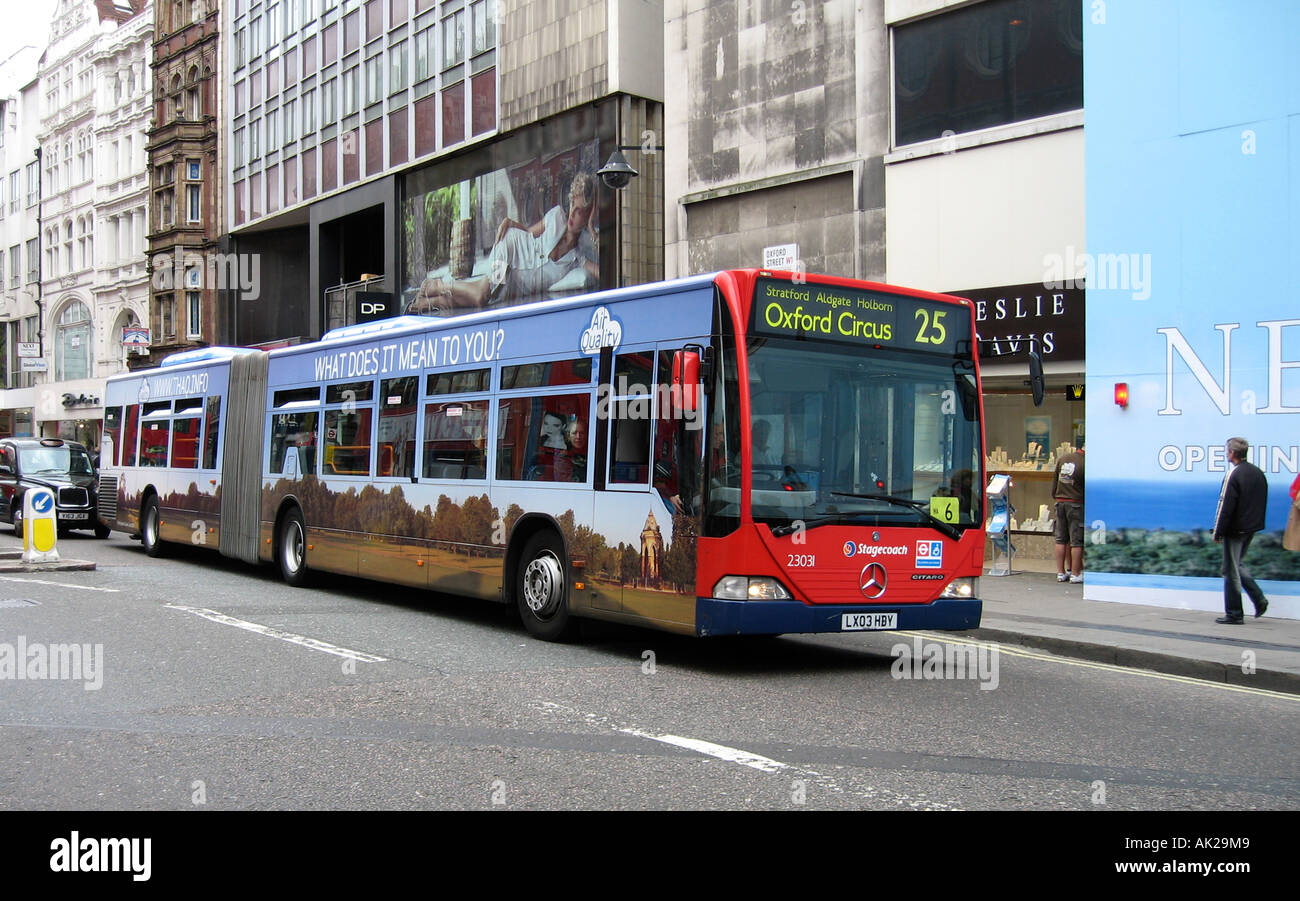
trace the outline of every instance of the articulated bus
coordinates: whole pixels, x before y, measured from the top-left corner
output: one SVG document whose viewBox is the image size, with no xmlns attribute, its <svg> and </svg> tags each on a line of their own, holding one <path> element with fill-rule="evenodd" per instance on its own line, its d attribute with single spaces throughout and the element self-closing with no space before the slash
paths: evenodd
<svg viewBox="0 0 1300 901">
<path fill-rule="evenodd" d="M 978 627 L 981 614 L 978 584 L 984 553 L 982 408 L 972 304 L 964 299 L 833 277 L 741 270 L 443 318 L 403 317 L 333 330 L 319 341 L 268 351 L 214 347 L 171 356 L 159 368 L 109 379 L 98 511 L 103 524 L 138 537 L 151 556 L 173 543 L 209 546 L 230 557 L 277 565 L 286 582 L 305 585 L 313 573 L 338 573 L 515 604 L 531 634 L 550 641 L 570 635 L 579 617 L 603 619 L 700 636 Z"/>
</svg>

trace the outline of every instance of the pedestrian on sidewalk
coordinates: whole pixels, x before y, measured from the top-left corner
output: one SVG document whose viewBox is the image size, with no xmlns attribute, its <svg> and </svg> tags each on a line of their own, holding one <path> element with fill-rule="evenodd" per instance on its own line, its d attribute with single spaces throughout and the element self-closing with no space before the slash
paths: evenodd
<svg viewBox="0 0 1300 901">
<path fill-rule="evenodd" d="M 1082 583 L 1083 579 L 1084 487 L 1084 438 L 1079 436 L 1075 450 L 1062 456 L 1057 463 L 1053 479 L 1052 492 L 1056 505 L 1054 540 L 1058 582 Z M 1070 571 L 1067 575 L 1067 545 Z"/>
<path fill-rule="evenodd" d="M 1283 544 L 1285 549 L 1293 551 L 1300 551 L 1300 475 L 1298 475 L 1290 489 L 1290 495 L 1292 503 L 1289 513 L 1287 525 L 1284 533 Z"/>
<path fill-rule="evenodd" d="M 1243 561 L 1254 534 L 1264 528 L 1267 499 L 1267 481 L 1261 470 L 1246 459 L 1249 445 L 1245 438 L 1235 437 L 1228 440 L 1226 447 L 1231 468 L 1224 478 L 1214 525 L 1213 538 L 1224 545 L 1223 567 L 1225 602 L 1225 616 L 1215 619 L 1218 624 L 1242 624 L 1244 617 L 1241 595 L 1243 587 L 1252 600 L 1257 618 L 1266 613 L 1268 602 L 1262 591 L 1244 566 Z"/>
</svg>

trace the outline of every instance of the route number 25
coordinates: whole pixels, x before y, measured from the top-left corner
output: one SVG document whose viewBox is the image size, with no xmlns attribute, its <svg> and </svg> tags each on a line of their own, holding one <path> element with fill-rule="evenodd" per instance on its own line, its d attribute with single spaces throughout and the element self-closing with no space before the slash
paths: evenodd
<svg viewBox="0 0 1300 901">
<path fill-rule="evenodd" d="M 916 311 L 915 318 L 921 322 L 915 341 L 919 343 L 943 344 L 946 339 L 946 330 L 942 322 L 948 311 L 930 311 L 923 308 Z"/>
</svg>

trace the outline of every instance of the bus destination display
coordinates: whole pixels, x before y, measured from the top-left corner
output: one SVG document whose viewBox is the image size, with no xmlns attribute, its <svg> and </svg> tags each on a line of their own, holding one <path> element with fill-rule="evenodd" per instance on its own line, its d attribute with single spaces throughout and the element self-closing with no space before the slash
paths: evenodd
<svg viewBox="0 0 1300 901">
<path fill-rule="evenodd" d="M 911 297 L 826 285 L 759 279 L 756 286 L 753 318 L 755 334 L 885 346 L 954 354 L 958 341 L 970 338 L 970 313 L 965 307 L 922 300 Z"/>
</svg>

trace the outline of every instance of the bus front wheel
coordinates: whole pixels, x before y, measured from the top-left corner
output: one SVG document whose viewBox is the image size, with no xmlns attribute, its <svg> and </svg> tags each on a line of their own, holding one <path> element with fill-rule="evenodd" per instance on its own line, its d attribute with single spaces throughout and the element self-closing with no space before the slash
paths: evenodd
<svg viewBox="0 0 1300 901">
<path fill-rule="evenodd" d="M 151 557 L 159 557 L 162 553 L 162 543 L 159 532 L 160 522 L 159 506 L 156 496 L 151 496 L 146 500 L 141 513 L 141 541 L 146 554 Z"/>
<path fill-rule="evenodd" d="M 568 600 L 568 581 L 560 539 L 553 532 L 543 531 L 532 536 L 525 545 L 516 579 L 515 592 L 519 611 L 528 632 L 535 637 L 547 641 L 563 641 L 571 639 L 576 633 L 577 623 L 570 615 Z"/>
<path fill-rule="evenodd" d="M 295 508 L 287 513 L 281 526 L 278 557 L 282 576 L 286 583 L 295 587 L 301 587 L 307 584 L 309 572 L 305 557 L 306 552 L 305 527 L 301 511 Z"/>
</svg>

